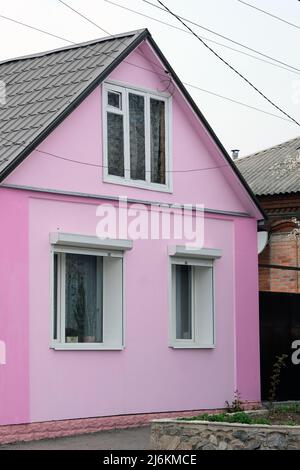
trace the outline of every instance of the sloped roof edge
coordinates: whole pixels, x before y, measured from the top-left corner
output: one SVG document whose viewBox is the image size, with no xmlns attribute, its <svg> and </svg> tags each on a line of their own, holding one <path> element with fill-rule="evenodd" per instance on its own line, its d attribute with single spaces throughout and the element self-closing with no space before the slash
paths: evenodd
<svg viewBox="0 0 300 470">
<path fill-rule="evenodd" d="M 9 59 L 0 63 L 4 63 L 28 59 L 38 56 L 43 56 L 61 50 L 79 47 L 101 41 L 133 35 L 137 35 L 128 46 L 91 82 L 52 120 L 17 156 L 0 172 L 0 182 L 8 176 L 37 146 L 67 117 L 73 110 L 79 106 L 82 102 L 128 55 L 146 39 L 149 43 L 165 67 L 170 73 L 174 81 L 183 95 L 214 141 L 229 165 L 243 186 L 263 218 L 268 218 L 260 204 L 254 193 L 232 160 L 223 145 L 206 119 L 185 87 L 152 37 L 148 29 L 142 29 L 131 32 L 104 38 L 100 40 L 68 46 L 58 49 L 35 55 L 25 56 L 19 58 Z"/>
</svg>

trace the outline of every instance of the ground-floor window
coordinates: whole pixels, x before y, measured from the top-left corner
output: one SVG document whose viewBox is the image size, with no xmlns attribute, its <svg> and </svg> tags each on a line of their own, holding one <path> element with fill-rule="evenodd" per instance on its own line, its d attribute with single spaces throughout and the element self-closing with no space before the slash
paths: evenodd
<svg viewBox="0 0 300 470">
<path fill-rule="evenodd" d="M 123 251 L 108 251 L 62 246 L 53 246 L 52 251 L 53 260 L 52 279 L 53 304 L 52 313 L 52 346 L 56 349 L 121 349 L 123 345 Z"/>
<path fill-rule="evenodd" d="M 215 343 L 214 324 L 214 261 L 207 259 L 196 259 L 177 257 L 171 257 L 171 293 L 170 300 L 171 304 L 170 345 L 174 347 L 183 348 L 213 348 Z"/>
</svg>

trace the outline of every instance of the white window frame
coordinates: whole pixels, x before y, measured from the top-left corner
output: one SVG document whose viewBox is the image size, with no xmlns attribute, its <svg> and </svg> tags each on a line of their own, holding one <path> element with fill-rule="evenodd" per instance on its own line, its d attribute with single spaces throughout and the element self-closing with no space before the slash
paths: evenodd
<svg viewBox="0 0 300 470">
<path fill-rule="evenodd" d="M 169 333 L 169 347 L 176 349 L 214 349 L 216 345 L 215 304 L 215 260 L 221 256 L 221 250 L 205 249 L 195 250 L 182 247 L 169 247 Z M 176 293 L 174 274 L 172 269 L 174 265 L 187 265 L 192 267 L 192 339 L 176 339 L 176 301 L 175 299 Z M 201 312 L 196 312 L 195 307 L 195 272 L 194 267 L 209 267 L 212 271 L 212 290 L 211 295 L 212 315 L 211 319 L 212 323 L 212 342 L 204 342 L 200 339 L 195 326 L 197 321 L 197 315 L 201 315 Z"/>
<path fill-rule="evenodd" d="M 133 86 L 122 82 L 112 81 L 108 81 L 102 84 L 102 108 L 103 130 L 103 181 L 109 183 L 123 185 L 162 192 L 167 192 L 172 193 L 173 189 L 171 147 L 172 137 L 171 133 L 172 113 L 172 100 L 169 94 L 148 89 Z M 137 94 L 145 98 L 145 159 L 146 181 L 130 179 L 130 146 L 129 123 L 129 93 Z M 155 183 L 151 182 L 150 123 L 150 98 L 163 101 L 165 104 L 165 163 L 166 170 L 165 179 L 165 184 Z M 123 115 L 124 135 L 124 177 L 108 174 L 108 167 L 107 137 L 107 112 L 110 112 Z M 108 105 L 108 91 L 114 91 L 122 94 L 122 105 L 120 109 Z"/>
<path fill-rule="evenodd" d="M 51 260 L 50 264 L 51 292 L 51 299 L 50 348 L 57 350 L 123 350 L 125 346 L 125 338 L 124 321 L 125 313 L 125 287 L 124 264 L 124 250 L 132 249 L 132 242 L 128 240 L 111 240 L 113 250 L 109 249 L 109 240 L 101 240 L 96 237 L 91 237 L 80 235 L 57 233 L 50 233 L 51 248 L 50 252 Z M 65 331 L 65 323 L 64 300 L 65 291 L 64 282 L 59 276 L 64 276 L 65 265 L 64 256 L 67 253 L 104 257 L 120 258 L 122 263 L 122 284 L 121 288 L 122 306 L 122 311 L 119 319 L 120 323 L 115 326 L 118 330 L 117 340 L 105 341 L 105 324 L 111 328 L 111 324 L 108 324 L 108 318 L 109 312 L 105 310 L 105 303 L 103 310 L 103 343 L 67 343 L 62 341 L 62 332 Z M 55 280 L 54 275 L 54 254 L 63 254 L 57 258 L 60 265 L 57 278 L 57 339 L 54 339 L 54 284 Z M 86 240 L 86 247 L 84 247 L 84 240 Z M 105 297 L 105 289 L 102 296 Z M 73 245 L 70 243 L 73 239 Z"/>
</svg>

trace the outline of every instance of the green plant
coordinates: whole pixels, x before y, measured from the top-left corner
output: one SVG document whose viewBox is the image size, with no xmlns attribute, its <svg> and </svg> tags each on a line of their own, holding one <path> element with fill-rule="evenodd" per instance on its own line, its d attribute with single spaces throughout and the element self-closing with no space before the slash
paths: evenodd
<svg viewBox="0 0 300 470">
<path fill-rule="evenodd" d="M 275 361 L 273 365 L 272 372 L 270 379 L 269 400 L 269 405 L 270 409 L 273 409 L 274 405 L 274 401 L 276 400 L 278 389 L 279 383 L 280 385 L 281 374 L 282 368 L 285 367 L 288 356 L 287 354 L 284 354 L 276 356 Z"/>
<path fill-rule="evenodd" d="M 232 400 L 231 405 L 227 400 L 225 403 L 226 409 L 228 413 L 234 413 L 238 412 L 243 411 L 243 404 L 241 398 L 241 393 L 237 390 L 235 390 L 234 393 L 233 402 Z"/>
<path fill-rule="evenodd" d="M 89 308 L 86 313 L 85 333 L 85 335 L 89 336 L 93 336 L 95 335 L 96 323 L 96 315 L 94 310 L 89 311 Z"/>
<path fill-rule="evenodd" d="M 282 413 L 300 413 L 300 403 L 289 403 L 287 404 L 276 406 L 276 411 Z"/>
<path fill-rule="evenodd" d="M 231 413 L 207 414 L 207 413 L 190 418 L 181 418 L 181 420 L 197 420 L 213 422 L 239 423 L 242 424 L 270 424 L 270 422 L 267 418 L 259 417 L 253 417 L 243 411 L 239 412 Z"/>
<path fill-rule="evenodd" d="M 86 298 L 84 285 L 82 277 L 81 277 L 78 290 L 78 294 L 77 301 L 75 306 L 74 317 L 77 324 L 79 337 L 82 337 L 84 333 L 85 318 L 86 312 Z"/>
</svg>

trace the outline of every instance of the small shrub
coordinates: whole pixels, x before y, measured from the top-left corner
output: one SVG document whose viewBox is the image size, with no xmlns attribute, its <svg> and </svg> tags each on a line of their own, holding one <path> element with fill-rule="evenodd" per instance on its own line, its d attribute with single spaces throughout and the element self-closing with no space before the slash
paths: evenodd
<svg viewBox="0 0 300 470">
<path fill-rule="evenodd" d="M 225 403 L 226 409 L 228 413 L 234 413 L 243 411 L 243 404 L 241 398 L 241 393 L 237 390 L 235 390 L 233 400 L 231 404 L 227 401 Z"/>
<path fill-rule="evenodd" d="M 276 359 L 273 365 L 272 373 L 270 379 L 269 401 L 269 407 L 272 408 L 277 397 L 278 387 L 280 383 L 281 375 L 282 368 L 285 367 L 286 363 L 286 359 L 288 358 L 287 354 L 283 354 L 279 356 L 276 356 Z"/>
</svg>

